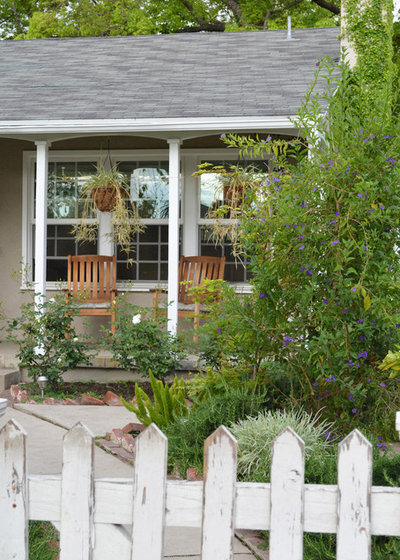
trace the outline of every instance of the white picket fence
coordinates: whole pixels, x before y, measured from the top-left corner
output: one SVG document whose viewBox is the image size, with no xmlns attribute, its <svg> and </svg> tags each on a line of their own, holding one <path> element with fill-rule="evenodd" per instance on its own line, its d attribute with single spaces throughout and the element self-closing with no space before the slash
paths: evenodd
<svg viewBox="0 0 400 560">
<path fill-rule="evenodd" d="M 26 475 L 26 432 L 14 421 L 9 421 L 0 432 L 0 560 L 28 560 L 27 533 L 28 519 L 51 521 L 60 531 L 60 560 L 159 560 L 163 557 L 163 535 L 165 526 L 202 527 L 201 548 L 202 560 L 232 560 L 234 529 L 270 530 L 270 560 L 303 560 L 303 532 L 337 533 L 337 560 L 368 560 L 371 556 L 371 535 L 400 536 L 400 488 L 371 486 L 372 452 L 371 444 L 356 430 L 339 444 L 338 485 L 318 485 L 304 484 L 304 443 L 289 427 L 275 440 L 272 450 L 271 484 L 236 482 L 237 443 L 234 438 L 223 425 L 205 441 L 205 482 L 167 481 L 167 438 L 154 424 L 137 438 L 134 479 L 93 479 L 94 438 L 86 427 L 78 423 L 64 436 L 63 467 L 61 475 Z"/>
</svg>

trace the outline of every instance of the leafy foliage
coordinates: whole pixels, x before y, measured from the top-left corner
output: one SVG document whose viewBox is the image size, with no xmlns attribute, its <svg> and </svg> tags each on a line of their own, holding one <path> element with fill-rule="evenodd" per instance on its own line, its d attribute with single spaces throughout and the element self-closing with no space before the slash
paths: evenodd
<svg viewBox="0 0 400 560">
<path fill-rule="evenodd" d="M 66 371 L 75 367 L 79 364 L 89 365 L 91 359 L 85 351 L 86 347 L 84 342 L 77 337 L 73 324 L 74 317 L 78 315 L 79 311 L 72 298 L 66 298 L 62 295 L 57 295 L 35 306 L 34 300 L 21 306 L 21 316 L 8 320 L 7 335 L 7 340 L 16 343 L 19 349 L 17 355 L 20 367 L 28 367 L 28 375 L 36 381 L 39 376 L 43 375 L 47 377 L 51 387 L 57 389 L 62 379 L 62 374 Z"/>
<path fill-rule="evenodd" d="M 261 475 L 267 478 L 269 473 L 270 465 L 270 449 L 274 439 L 288 426 L 294 430 L 304 441 L 306 456 L 314 452 L 323 455 L 330 447 L 330 435 L 333 429 L 333 424 L 325 421 L 321 421 L 319 414 L 314 416 L 302 410 L 296 412 L 292 411 L 278 410 L 274 411 L 262 411 L 255 417 L 248 417 L 234 424 L 230 428 L 238 443 L 238 475 L 248 480 L 252 480 L 256 477 Z"/>
<path fill-rule="evenodd" d="M 331 0 L 322 4 L 321 0 L 289 2 L 285 0 L 236 0 L 171 0 L 167 2 L 160 0 L 138 0 L 134 2 L 127 0 L 54 0 L 14 0 L 2 4 L 0 11 L 0 33 L 3 38 L 33 38 L 88 36 L 111 36 L 204 31 L 236 31 L 246 29 L 284 28 L 287 24 L 287 16 L 291 14 L 293 27 L 321 27 L 338 25 L 339 0 Z"/>
<path fill-rule="evenodd" d="M 292 403 L 316 411 L 324 407 L 324 417 L 339 422 L 343 431 L 379 420 L 385 423 L 385 436 L 394 436 L 391 415 L 399 405 L 398 385 L 377 368 L 389 348 L 400 341 L 400 316 L 398 302 L 400 265 L 398 255 L 400 231 L 398 224 L 400 204 L 399 189 L 400 127 L 398 118 L 391 116 L 389 99 L 384 97 L 374 105 L 375 112 L 364 118 L 363 82 L 343 64 L 337 71 L 327 60 L 317 63 L 316 80 L 322 77 L 326 82 L 326 91 L 322 98 L 314 95 L 311 88 L 295 122 L 307 142 L 301 140 L 279 152 L 276 171 L 261 185 L 256 183 L 247 189 L 238 228 L 241 254 L 251 262 L 253 295 L 248 301 L 229 293 L 211 316 L 210 336 L 215 344 L 214 350 L 254 368 L 255 376 L 286 376 L 290 387 L 287 394 Z M 274 149 L 261 142 L 232 135 L 226 142 L 252 158 Z"/>
<path fill-rule="evenodd" d="M 147 375 L 150 369 L 156 378 L 163 378 L 176 370 L 180 359 L 184 356 L 184 352 L 178 339 L 167 332 L 163 318 L 153 316 L 152 312 L 145 308 L 136 306 L 130 303 L 126 294 L 117 298 L 116 305 L 117 314 L 116 325 L 116 333 L 112 335 L 104 329 L 105 338 L 103 343 L 104 347 L 111 351 L 119 366 L 128 370 L 136 369 L 143 375 Z"/>
<path fill-rule="evenodd" d="M 81 191 L 81 198 L 83 201 L 83 208 L 80 222 L 74 226 L 73 231 L 78 242 L 82 243 L 86 241 L 93 243 L 97 241 L 98 223 L 88 222 L 88 218 L 96 215 L 96 202 L 97 192 L 104 189 L 111 190 L 115 200 L 115 205 L 112 211 L 111 223 L 112 227 L 111 239 L 129 256 L 131 249 L 131 242 L 133 234 L 144 231 L 144 226 L 140 221 L 134 204 L 131 199 L 128 186 L 125 183 L 125 178 L 123 174 L 119 172 L 117 166 L 114 166 L 109 170 L 100 165 L 83 187 Z"/>
<path fill-rule="evenodd" d="M 186 475 L 187 468 L 195 466 L 202 472 L 203 466 L 203 448 L 205 439 L 222 424 L 227 426 L 247 416 L 256 414 L 262 407 L 264 400 L 264 394 L 255 393 L 247 386 L 240 387 L 227 387 L 225 392 L 211 397 L 204 401 L 196 403 L 189 413 L 188 417 L 167 426 L 165 430 L 169 444 L 169 469 L 177 469 L 182 476 Z"/>
<path fill-rule="evenodd" d="M 154 397 L 154 402 L 152 403 L 150 398 L 145 392 L 136 382 L 135 387 L 136 407 L 132 403 L 128 403 L 122 398 L 122 402 L 128 410 L 135 413 L 138 419 L 143 425 L 148 426 L 152 423 L 154 423 L 161 428 L 181 417 L 188 415 L 189 409 L 185 399 L 185 387 L 183 379 L 179 380 L 176 375 L 171 386 L 159 380 L 157 381 L 150 370 L 149 375 Z"/>
</svg>

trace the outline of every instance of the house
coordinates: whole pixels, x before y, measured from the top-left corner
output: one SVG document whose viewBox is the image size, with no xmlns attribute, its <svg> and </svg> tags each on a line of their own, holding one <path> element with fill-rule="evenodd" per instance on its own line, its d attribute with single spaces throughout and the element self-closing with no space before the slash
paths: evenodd
<svg viewBox="0 0 400 560">
<path fill-rule="evenodd" d="M 0 43 L 0 295 L 6 315 L 15 315 L 22 300 L 21 285 L 9 276 L 23 266 L 39 293 L 45 294 L 57 289 L 57 281 L 66 277 L 67 254 L 106 253 L 117 252 L 118 284 L 132 290 L 133 300 L 139 304 L 151 304 L 149 290 L 163 282 L 167 282 L 169 297 L 169 328 L 175 332 L 177 321 L 178 255 L 226 254 L 226 279 L 243 287 L 246 283 L 246 269 L 234 264 L 229 245 L 214 248 L 201 229 L 207 224 L 206 211 L 215 196 L 207 179 L 191 176 L 201 161 L 237 161 L 238 153 L 226 149 L 220 138 L 222 133 L 257 133 L 288 137 L 298 134 L 290 118 L 295 114 L 312 79 L 318 59 L 325 56 L 339 59 L 339 28 L 318 29 L 297 29 L 289 39 L 285 31 L 226 33 L 4 41 Z M 118 164 L 133 189 L 140 187 L 149 203 L 142 206 L 142 217 L 148 229 L 133 240 L 136 264 L 128 268 L 124 254 L 112 245 L 106 235 L 110 228 L 109 215 L 99 214 L 99 236 L 97 244 L 77 245 L 70 228 L 79 218 L 79 188 L 99 160 L 109 155 Z M 65 187 L 62 176 L 74 179 Z"/>
</svg>

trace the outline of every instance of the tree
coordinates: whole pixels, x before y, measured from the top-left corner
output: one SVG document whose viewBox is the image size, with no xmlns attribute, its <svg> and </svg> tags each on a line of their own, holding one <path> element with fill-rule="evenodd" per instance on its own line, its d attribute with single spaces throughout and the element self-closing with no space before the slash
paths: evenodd
<svg viewBox="0 0 400 560">
<path fill-rule="evenodd" d="M 316 27 L 337 25 L 340 12 L 340 0 L 251 0 L 171 0 L 167 2 L 160 0 L 9 0 L 8 4 L 0 8 L 0 36 L 4 38 L 33 38 L 52 37 L 126 35 L 207 31 L 234 31 L 246 29 L 271 29 L 285 27 L 288 15 L 292 16 L 293 27 Z"/>
</svg>

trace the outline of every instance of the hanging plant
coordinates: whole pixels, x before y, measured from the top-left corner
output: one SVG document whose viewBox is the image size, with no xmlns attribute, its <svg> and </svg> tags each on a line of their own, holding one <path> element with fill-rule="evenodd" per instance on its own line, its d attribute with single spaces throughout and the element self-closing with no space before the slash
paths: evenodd
<svg viewBox="0 0 400 560">
<path fill-rule="evenodd" d="M 126 184 L 124 175 L 118 171 L 116 164 L 107 169 L 100 165 L 82 188 L 80 198 L 83 202 L 81 221 L 73 228 L 73 232 L 78 242 L 96 242 L 99 224 L 87 221 L 96 215 L 96 211 L 105 212 L 112 212 L 112 230 L 111 237 L 128 256 L 131 251 L 132 234 L 143 231 L 145 226 L 140 221 L 136 207 L 131 198 L 128 185 Z"/>
<path fill-rule="evenodd" d="M 239 236 L 237 224 L 242 212 L 243 204 L 247 191 L 260 184 L 265 175 L 251 165 L 244 168 L 237 165 L 223 166 L 225 165 L 213 165 L 207 162 L 198 166 L 198 170 L 193 176 L 199 176 L 212 173 L 218 175 L 219 180 L 215 189 L 215 200 L 213 204 L 209 209 L 205 218 L 214 220 L 207 228 L 210 232 L 209 237 L 216 245 L 221 244 L 226 240 L 232 243 L 234 257 L 238 258 L 240 253 L 239 242 Z"/>
</svg>

